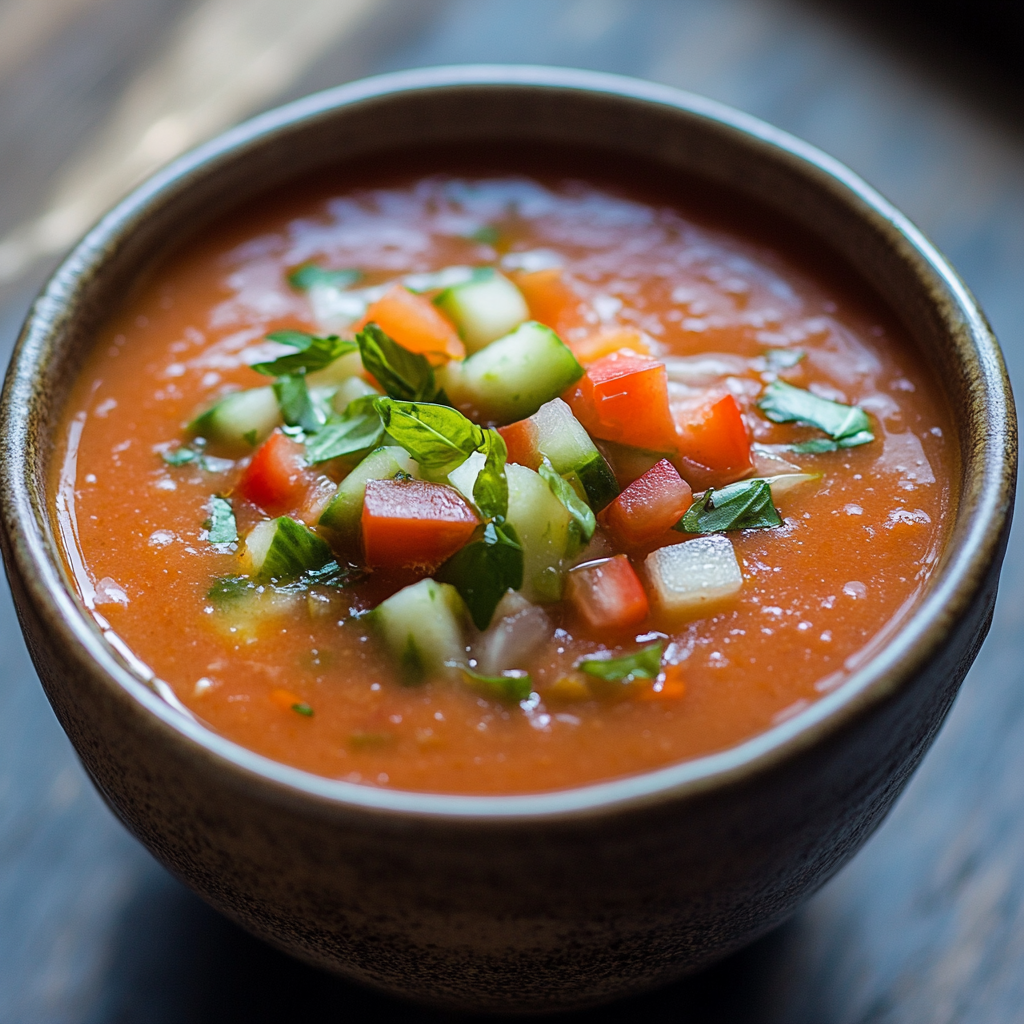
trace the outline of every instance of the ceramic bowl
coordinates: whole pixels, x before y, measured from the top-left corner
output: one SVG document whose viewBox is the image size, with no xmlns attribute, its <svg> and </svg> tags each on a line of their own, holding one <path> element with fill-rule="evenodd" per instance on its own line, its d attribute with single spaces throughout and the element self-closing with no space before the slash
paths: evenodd
<svg viewBox="0 0 1024 1024">
<path fill-rule="evenodd" d="M 252 932 L 305 960 L 397 994 L 450 1007 L 540 1011 L 588 1005 L 659 984 L 720 958 L 777 925 L 849 859 L 883 819 L 933 739 L 988 629 L 1011 515 L 1016 468 L 1015 421 L 1010 388 L 998 346 L 971 295 L 944 259 L 910 223 L 848 169 L 806 144 L 746 115 L 692 95 L 630 79 L 576 71 L 505 66 L 430 69 L 369 79 L 309 97 L 237 127 L 155 175 L 102 220 L 58 269 L 31 312 L 5 380 L 0 438 L 3 553 L 28 647 L 53 708 L 97 787 L 127 828 L 194 891 Z M 59 556 L 46 496 L 56 425 L 72 380 L 102 318 L 141 272 L 225 210 L 297 175 L 419 145 L 468 146 L 482 142 L 600 148 L 661 174 L 713 183 L 821 240 L 893 310 L 936 375 L 954 413 L 959 460 L 958 500 L 945 550 L 925 596 L 896 633 L 875 647 L 846 684 L 782 725 L 726 751 L 637 776 L 564 791 L 513 797 L 466 797 L 397 792 L 329 780 L 269 761 L 207 730 L 168 698 L 170 692 L 80 603 Z"/>
</svg>

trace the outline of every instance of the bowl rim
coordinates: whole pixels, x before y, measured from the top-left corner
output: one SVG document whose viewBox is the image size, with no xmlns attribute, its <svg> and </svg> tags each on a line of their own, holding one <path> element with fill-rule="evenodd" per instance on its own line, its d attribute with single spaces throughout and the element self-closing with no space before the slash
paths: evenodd
<svg viewBox="0 0 1024 1024">
<path fill-rule="evenodd" d="M 306 801 L 327 812 L 343 810 L 380 816 L 483 823 L 589 817 L 691 798 L 765 772 L 830 736 L 908 683 L 940 646 L 950 622 L 963 615 L 1000 552 L 1011 519 L 1016 471 L 1016 424 L 1010 383 L 997 341 L 969 290 L 942 255 L 906 217 L 846 166 L 815 147 L 759 119 L 702 96 L 626 76 L 556 67 L 482 64 L 423 68 L 369 77 L 307 96 L 250 119 L 179 157 L 147 179 L 103 217 L 61 263 L 31 308 L 8 367 L 0 413 L 0 492 L 8 555 L 35 610 L 61 637 L 83 668 L 133 699 L 194 758 L 275 800 Z M 191 178 L 215 172 L 219 163 L 287 128 L 363 103 L 409 93 L 462 88 L 563 90 L 670 108 L 759 142 L 860 206 L 939 283 L 971 339 L 976 371 L 988 405 L 983 410 L 987 439 L 975 462 L 980 483 L 964 537 L 908 618 L 840 685 L 792 717 L 733 747 L 650 771 L 553 791 L 508 795 L 466 795 L 391 789 L 324 777 L 269 759 L 222 736 L 195 719 L 130 651 L 105 636 L 49 552 L 31 493 L 27 408 L 48 339 L 61 330 L 105 256 L 161 200 Z"/>
</svg>

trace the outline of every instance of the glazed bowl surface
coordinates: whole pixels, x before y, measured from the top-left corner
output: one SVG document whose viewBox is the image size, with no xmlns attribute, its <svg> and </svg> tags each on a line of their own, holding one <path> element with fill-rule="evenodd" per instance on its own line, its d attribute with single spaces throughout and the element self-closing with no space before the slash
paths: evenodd
<svg viewBox="0 0 1024 1024">
<path fill-rule="evenodd" d="M 1012 511 L 1016 470 L 1016 425 L 1010 388 L 997 343 L 969 292 L 943 258 L 911 224 L 849 170 L 813 148 L 757 120 L 699 97 L 625 78 L 556 68 L 458 67 L 399 73 L 346 85 L 260 116 L 192 152 L 153 177 L 104 218 L 60 267 L 32 309 L 9 368 L 3 393 L 0 461 L 4 559 L 29 650 L 54 710 L 96 785 L 120 819 L 166 866 L 212 904 L 259 936 L 313 963 L 405 997 L 463 1009 L 545 1011 L 588 1005 L 663 983 L 718 959 L 778 924 L 839 869 L 880 823 L 931 743 L 988 629 Z M 62 560 L 48 508 L 47 483 L 63 402 L 101 322 L 132 282 L 226 210 L 303 174 L 417 147 L 481 143 L 601 149 L 667 176 L 706 181 L 768 211 L 821 241 L 901 320 L 954 410 L 959 456 L 958 502 L 945 549 L 925 595 L 897 630 L 867 652 L 847 683 L 772 730 L 729 750 L 633 777 L 534 796 L 478 797 L 399 792 L 326 779 L 265 759 L 204 728 L 76 595 Z"/>
</svg>

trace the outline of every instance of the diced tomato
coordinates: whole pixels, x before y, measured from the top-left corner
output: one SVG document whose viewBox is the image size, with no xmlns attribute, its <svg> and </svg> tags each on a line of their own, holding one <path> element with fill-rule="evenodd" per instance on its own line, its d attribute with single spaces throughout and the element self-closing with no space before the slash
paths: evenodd
<svg viewBox="0 0 1024 1024">
<path fill-rule="evenodd" d="M 237 489 L 242 496 L 272 516 L 299 509 L 304 503 L 311 489 L 316 485 L 317 477 L 306 466 L 303 446 L 279 431 L 275 431 L 256 452 L 240 479 Z"/>
<path fill-rule="evenodd" d="M 507 460 L 511 462 L 537 470 L 541 463 L 541 455 L 538 449 L 538 429 L 536 424 L 530 417 L 496 429 L 505 441 L 508 451 Z"/>
<path fill-rule="evenodd" d="M 563 273 L 558 267 L 515 275 L 515 283 L 525 298 L 530 312 L 531 318 L 549 327 L 560 335 L 564 332 L 582 324 L 583 320 L 579 313 L 580 299 L 564 279 Z"/>
<path fill-rule="evenodd" d="M 588 367 L 585 374 L 563 397 L 591 435 L 625 445 L 659 452 L 674 452 L 678 444 L 675 427 L 669 408 L 666 370 L 662 363 L 650 357 L 626 350 L 620 350 L 598 360 Z"/>
<path fill-rule="evenodd" d="M 753 470 L 750 439 L 738 405 L 732 394 L 716 394 L 701 404 L 694 406 L 677 406 L 673 409 L 678 435 L 678 451 L 683 458 L 710 470 L 714 483 L 720 485 L 742 478 Z"/>
<path fill-rule="evenodd" d="M 381 298 L 369 306 L 364 316 L 355 329 L 359 330 L 369 322 L 374 322 L 400 345 L 410 351 L 427 355 L 432 362 L 439 364 L 453 358 L 465 358 L 465 348 L 454 327 L 425 296 L 416 294 L 396 283 Z"/>
<path fill-rule="evenodd" d="M 640 699 L 646 701 L 670 701 L 682 698 L 686 692 L 686 685 L 684 673 L 681 664 L 670 664 L 665 667 L 651 686 L 641 691 L 639 695 Z"/>
<path fill-rule="evenodd" d="M 693 501 L 691 488 L 668 460 L 663 459 L 632 483 L 600 514 L 601 523 L 623 547 L 638 547 L 656 540 L 674 526 L 691 505 Z"/>
<path fill-rule="evenodd" d="M 479 523 L 477 516 L 454 487 L 423 481 L 371 480 L 367 482 L 361 522 L 365 560 L 369 566 L 380 567 L 433 566 L 444 561 L 467 543 Z"/>
<path fill-rule="evenodd" d="M 647 339 L 643 333 L 633 328 L 621 327 L 613 327 L 604 329 L 580 342 L 571 343 L 571 348 L 580 364 L 587 365 L 623 348 L 639 354 L 650 355 L 650 350 Z"/>
<path fill-rule="evenodd" d="M 564 598 L 579 617 L 595 630 L 624 628 L 638 624 L 645 619 L 649 611 L 648 599 L 640 580 L 626 556 L 620 554 L 613 557 L 580 565 L 567 573 Z"/>
</svg>

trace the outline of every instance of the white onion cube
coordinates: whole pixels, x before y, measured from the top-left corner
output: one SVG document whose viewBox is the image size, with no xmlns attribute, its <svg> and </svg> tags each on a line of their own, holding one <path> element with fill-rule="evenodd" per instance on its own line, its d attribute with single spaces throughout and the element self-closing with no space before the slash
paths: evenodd
<svg viewBox="0 0 1024 1024">
<path fill-rule="evenodd" d="M 742 586 L 743 578 L 731 541 L 722 535 L 711 535 L 656 549 L 648 555 L 645 562 L 646 570 L 658 604 L 667 613 L 678 613 L 695 610 L 708 603 L 722 599 L 738 591 Z"/>
</svg>

